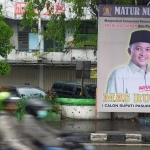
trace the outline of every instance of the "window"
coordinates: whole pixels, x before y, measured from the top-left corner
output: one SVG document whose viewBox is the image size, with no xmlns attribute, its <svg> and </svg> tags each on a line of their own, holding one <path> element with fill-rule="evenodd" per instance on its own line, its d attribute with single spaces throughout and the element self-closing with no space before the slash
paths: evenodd
<svg viewBox="0 0 150 150">
<path fill-rule="evenodd" d="M 92 98 L 96 98 L 96 85 L 94 84 L 90 84 L 92 85 L 86 85 L 85 88 L 87 92 L 89 97 Z"/>
<path fill-rule="evenodd" d="M 83 88 L 83 95 L 81 97 L 80 93 L 81 95 L 81 86 L 76 86 L 75 94 L 75 98 L 87 98 L 84 87 Z"/>
<path fill-rule="evenodd" d="M 19 97 L 18 93 L 17 93 L 16 89 L 12 88 L 12 90 L 10 87 L 9 91 L 11 95 L 11 96 L 15 97 Z"/>
<path fill-rule="evenodd" d="M 44 51 L 47 52 L 59 52 L 63 51 L 63 45 L 62 45 L 57 41 L 54 39 L 48 39 L 48 41 L 45 37 L 44 39 Z M 46 27 L 44 27 L 44 32 L 46 29 Z"/>
<path fill-rule="evenodd" d="M 98 29 L 95 24 L 95 23 L 87 21 L 83 21 L 79 28 L 79 33 L 77 34 L 98 34 Z"/>
<path fill-rule="evenodd" d="M 38 42 L 39 44 L 38 39 L 38 33 L 31 33 L 31 29 L 29 28 L 25 28 L 25 29 L 20 26 L 22 25 L 18 25 L 18 50 L 21 51 L 27 51 L 34 50 L 38 50 L 38 44 L 39 46 Z M 41 42 L 41 49 L 43 49 L 43 39 Z M 38 27 L 36 26 L 33 27 L 38 31 Z"/>
<path fill-rule="evenodd" d="M 62 92 L 62 90 L 63 84 L 57 84 L 57 83 L 53 85 L 52 90 L 54 90 L 56 92 L 57 96 L 60 96 Z"/>
<path fill-rule="evenodd" d="M 28 88 L 24 87 L 26 88 L 22 87 L 24 88 L 18 88 L 19 94 L 20 92 L 21 97 L 27 97 L 25 98 L 30 97 L 45 97 L 46 95 L 47 94 L 43 91 L 35 88 Z"/>
<path fill-rule="evenodd" d="M 62 92 L 63 97 L 67 98 L 68 97 L 72 97 L 74 89 L 74 86 L 72 85 L 64 85 Z"/>
<path fill-rule="evenodd" d="M 24 31 L 19 31 L 18 34 L 18 50 L 23 51 L 28 51 L 28 32 Z"/>
<path fill-rule="evenodd" d="M 92 46 L 96 47 L 97 45 L 97 40 L 98 28 L 96 27 L 96 23 L 95 23 L 88 21 L 83 21 L 79 28 L 78 32 L 77 37 L 78 42 L 74 45 L 76 46 L 80 46 L 82 42 L 82 46 Z"/>
</svg>

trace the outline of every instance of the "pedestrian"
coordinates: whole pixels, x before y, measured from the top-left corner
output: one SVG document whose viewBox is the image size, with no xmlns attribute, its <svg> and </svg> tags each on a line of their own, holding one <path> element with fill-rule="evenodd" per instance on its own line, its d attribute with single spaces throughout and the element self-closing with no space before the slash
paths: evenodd
<svg viewBox="0 0 150 150">
<path fill-rule="evenodd" d="M 134 31 L 131 35 L 130 39 L 129 44 L 128 52 L 130 56 L 130 61 L 128 65 L 126 66 L 120 67 L 114 70 L 111 74 L 108 81 L 107 86 L 106 93 L 110 93 L 108 94 L 114 93 L 118 93 L 123 94 L 127 93 L 132 94 L 146 94 L 150 93 L 150 68 L 148 65 L 148 63 L 150 59 L 150 31 L 146 30 L 137 30 L 139 31 Z"/>
</svg>

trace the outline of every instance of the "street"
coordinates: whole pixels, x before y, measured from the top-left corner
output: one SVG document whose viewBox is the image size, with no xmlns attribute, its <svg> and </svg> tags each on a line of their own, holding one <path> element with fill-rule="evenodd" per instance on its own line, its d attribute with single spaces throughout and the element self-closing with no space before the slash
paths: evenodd
<svg viewBox="0 0 150 150">
<path fill-rule="evenodd" d="M 150 144 L 117 144 L 119 143 L 115 144 L 111 143 L 112 144 L 108 143 L 109 144 L 101 143 L 103 144 L 99 144 L 95 145 L 97 150 L 149 150 L 150 148 Z"/>
</svg>

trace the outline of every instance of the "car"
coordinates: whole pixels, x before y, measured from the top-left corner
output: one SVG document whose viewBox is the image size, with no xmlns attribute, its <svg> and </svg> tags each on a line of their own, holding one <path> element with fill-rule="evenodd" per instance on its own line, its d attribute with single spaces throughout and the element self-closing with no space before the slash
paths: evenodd
<svg viewBox="0 0 150 150">
<path fill-rule="evenodd" d="M 81 83 L 77 82 L 63 81 L 55 81 L 53 85 L 51 90 L 52 90 L 56 93 L 59 98 L 81 98 L 96 99 L 96 92 L 97 84 L 93 83 L 84 83 L 83 86 L 83 94 L 81 97 Z"/>
<path fill-rule="evenodd" d="M 5 86 L 1 88 L 7 88 L 11 95 L 11 97 L 14 97 L 18 98 L 16 97 L 22 98 L 37 97 L 44 97 L 46 96 L 46 92 L 41 88 L 36 86 L 28 85 L 7 85 L 9 86 Z"/>
</svg>

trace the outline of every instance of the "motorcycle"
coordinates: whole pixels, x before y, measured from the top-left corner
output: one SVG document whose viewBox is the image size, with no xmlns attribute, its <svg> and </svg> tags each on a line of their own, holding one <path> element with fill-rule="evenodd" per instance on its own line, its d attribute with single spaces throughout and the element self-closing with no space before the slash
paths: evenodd
<svg viewBox="0 0 150 150">
<path fill-rule="evenodd" d="M 65 135 L 61 136 L 62 139 L 63 137 L 65 141 L 64 144 L 63 148 L 55 147 L 46 147 L 42 150 L 96 150 L 95 146 L 94 146 L 89 143 L 84 144 L 80 142 L 82 141 L 81 136 L 81 135 L 77 133 L 72 133 Z"/>
<path fill-rule="evenodd" d="M 52 147 L 50 146 L 42 148 L 44 147 L 37 141 L 34 143 L 33 144 L 37 146 L 37 148 L 38 146 L 40 150 L 96 150 L 95 146 L 91 145 L 90 143 L 86 143 L 86 144 L 81 143 L 82 139 L 80 134 L 76 133 L 64 133 L 58 138 L 63 138 L 65 142 L 63 143 L 65 144 L 61 147 Z M 8 150 L 14 150 L 10 148 L 7 148 L 9 149 L 5 149 Z"/>
</svg>

